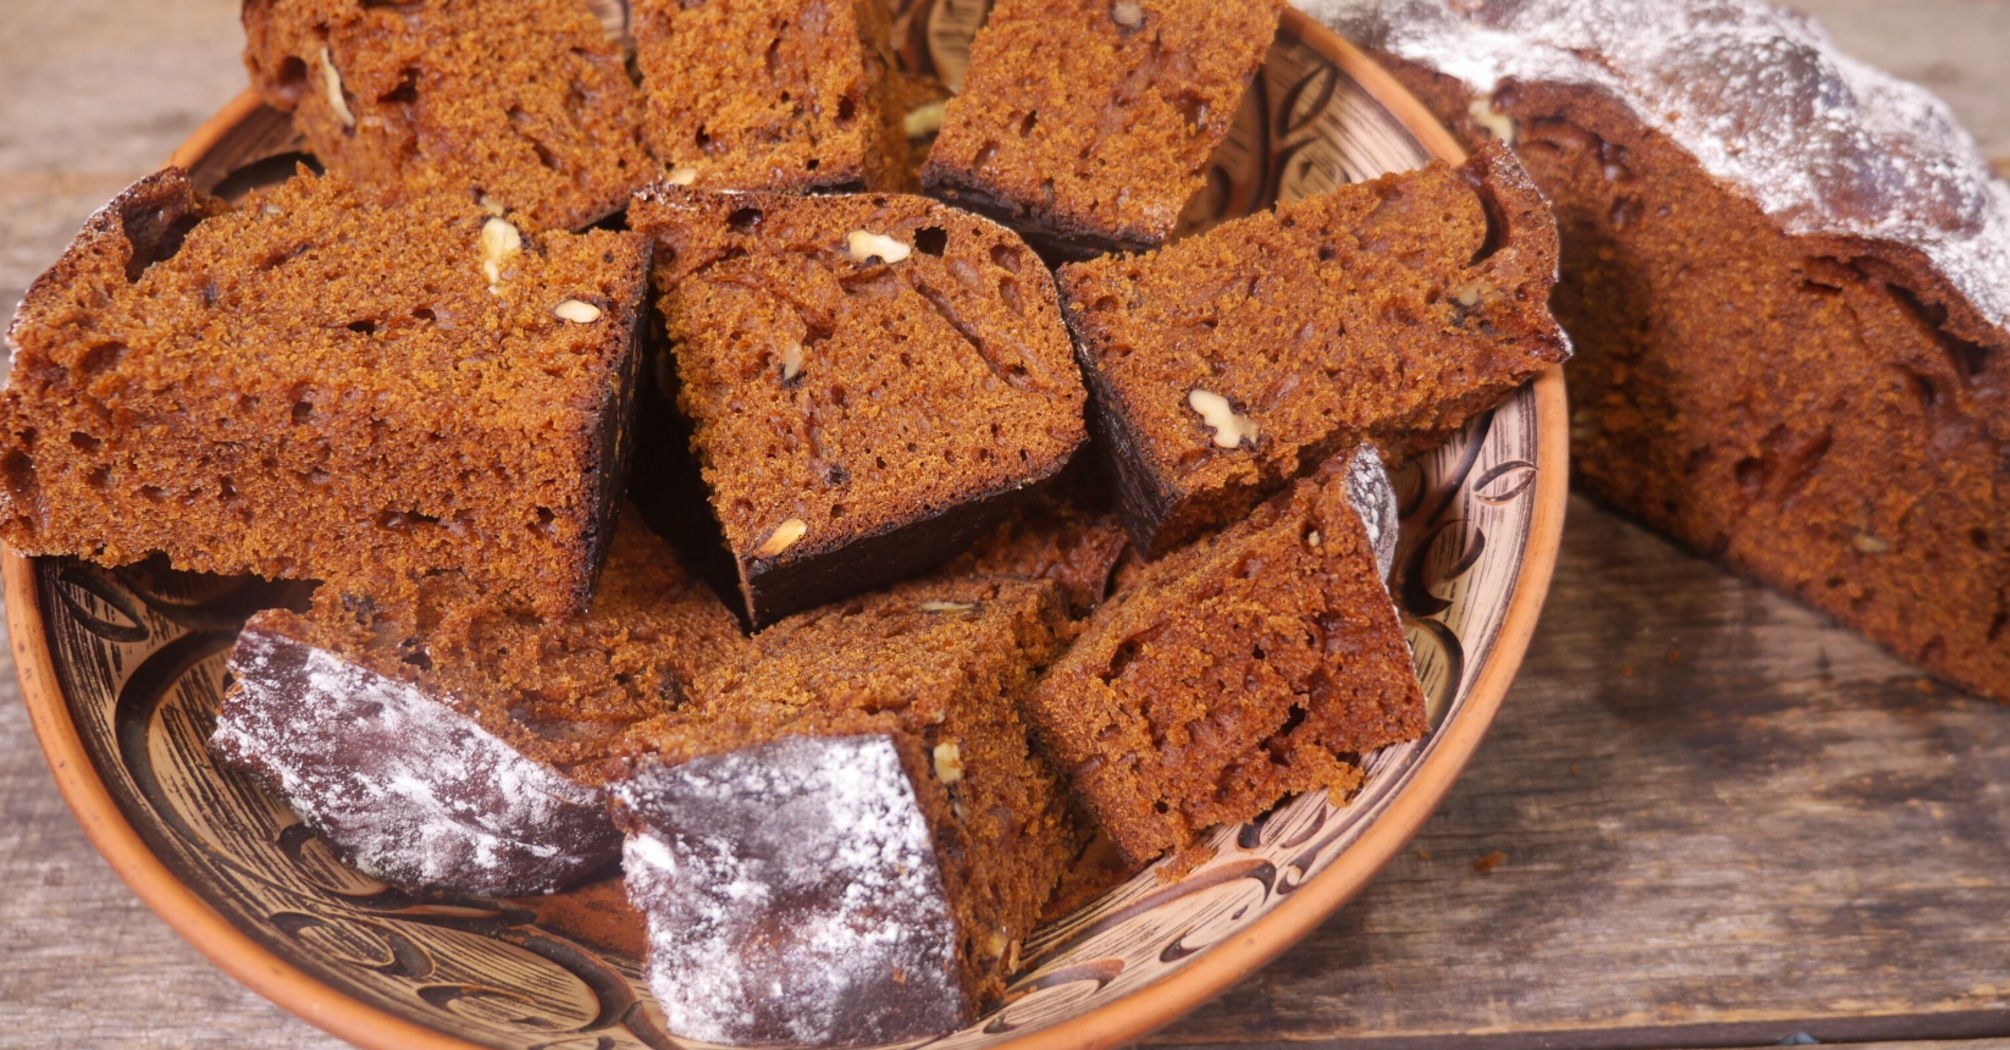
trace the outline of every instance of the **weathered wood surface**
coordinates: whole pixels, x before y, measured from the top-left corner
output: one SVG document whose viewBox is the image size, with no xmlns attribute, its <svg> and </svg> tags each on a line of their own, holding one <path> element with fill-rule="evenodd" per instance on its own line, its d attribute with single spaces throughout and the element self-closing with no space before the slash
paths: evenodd
<svg viewBox="0 0 2010 1050">
<path fill-rule="evenodd" d="M 2010 1035 L 2010 711 L 1924 686 L 1915 672 L 1784 600 L 1718 572 L 1580 500 L 1575 503 L 1548 613 L 1508 705 L 1466 776 L 1414 845 L 1368 892 L 1276 963 L 1149 1041 L 1159 1044 L 1642 1047 L 1765 1045 L 1804 1032 L 1833 1042 Z M 10 666 L 0 669 L 0 1048 L 336 1047 L 340 1044 L 237 986 L 146 912 L 100 861 L 55 794 L 19 704 Z M 234 0 L 3 0 L 8 26 L 0 35 L 0 308 L 8 308 L 94 206 L 148 168 L 241 85 Z M 1943 91 L 1992 155 L 2010 155 L 2010 6 L 1986 0 L 1825 0 L 1800 5 L 1824 18 L 1844 47 Z M 1987 1041 L 1930 1043 L 1939 1050 L 2010 1046 Z M 1474 865 L 1495 852 L 1506 856 L 1484 875 Z"/>
</svg>

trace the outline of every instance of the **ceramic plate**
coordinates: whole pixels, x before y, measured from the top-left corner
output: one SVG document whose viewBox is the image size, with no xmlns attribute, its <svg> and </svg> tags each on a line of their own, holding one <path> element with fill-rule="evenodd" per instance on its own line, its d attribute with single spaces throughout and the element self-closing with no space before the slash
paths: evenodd
<svg viewBox="0 0 2010 1050">
<path fill-rule="evenodd" d="M 108 571 L 69 559 L 5 557 L 5 596 L 25 698 L 59 784 L 98 847 L 147 903 L 220 966 L 305 1019 L 364 1046 L 595 1050 L 683 1045 L 663 1032 L 643 977 L 638 922 L 623 901 L 617 876 L 550 898 L 502 900 L 404 893 L 347 869 L 285 806 L 243 777 L 215 768 L 204 748 L 225 683 L 224 656 L 244 615 L 277 599 L 270 583 L 175 573 L 155 563 Z M 1033 935 L 1007 997 L 968 1028 L 931 1044 L 952 1048 L 1109 1046 L 1184 1013 L 1287 946 L 1360 888 L 1411 837 L 1452 784 L 1495 713 L 1533 628 L 1557 549 L 1566 490 L 1565 399 L 1561 374 L 1552 370 L 1442 447 L 1396 470 L 1403 530 L 1394 586 L 1429 701 L 1430 734 L 1366 758 L 1366 784 L 1347 806 L 1302 796 L 1253 823 L 1216 830 L 1212 859 L 1175 879 L 1150 870 Z M 1186 224 L 1191 229 L 1333 186 L 1460 155 L 1450 135 L 1354 48 L 1292 11 Z M 290 172 L 298 146 L 287 119 L 245 96 L 214 118 L 176 156 L 201 186 L 228 196 Z M 901 15 L 906 59 L 954 79 L 984 8 L 980 0 L 926 0 Z"/>
</svg>

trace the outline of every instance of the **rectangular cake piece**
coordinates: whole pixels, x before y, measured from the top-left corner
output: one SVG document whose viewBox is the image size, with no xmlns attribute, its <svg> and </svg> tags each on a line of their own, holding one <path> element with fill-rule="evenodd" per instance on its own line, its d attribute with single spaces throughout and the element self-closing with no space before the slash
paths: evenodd
<svg viewBox="0 0 2010 1050">
<path fill-rule="evenodd" d="M 1337 450 L 1366 440 L 1401 449 L 1455 428 L 1570 352 L 1546 305 L 1557 268 L 1557 232 L 1547 206 L 1512 156 L 1495 146 L 1456 169 L 1442 163 L 1284 204 L 1139 257 L 1113 257 L 1064 267 L 1060 273 L 1064 306 L 1094 403 L 1093 417 L 1116 472 L 1124 523 L 1140 548 L 1153 557 L 1206 529 L 1225 524 Z"/>
<path fill-rule="evenodd" d="M 1278 0 L 998 0 L 971 46 L 970 64 L 921 175 L 927 193 L 1010 224 L 1049 257 L 1085 259 L 1108 251 L 1145 251 L 1166 241 L 1187 201 L 1202 188 L 1210 156 L 1229 129 L 1246 90 L 1273 40 L 1283 4 Z"/>
<path fill-rule="evenodd" d="M 927 569 L 967 545 L 1061 470 L 1086 437 L 1082 387 L 1048 271 L 1010 230 L 920 197 L 893 195 L 801 197 L 700 192 L 665 186 L 637 197 L 629 223 L 659 243 L 660 307 L 675 358 L 678 405 L 693 431 L 688 441 L 733 564 L 729 569 L 746 617 L 756 625 Z"/>
<path fill-rule="evenodd" d="M 891 61 L 888 6 L 883 0 L 782 0 L 778 2 L 635 0 L 634 30 L 647 99 L 646 140 L 673 182 L 705 188 L 794 192 L 905 188 L 907 147 L 900 117 L 887 98 Z"/>
<path fill-rule="evenodd" d="M 1185 847 L 1210 826 L 1253 819 L 1287 795 L 1322 789 L 1340 798 L 1360 783 L 1353 756 L 1422 735 L 1427 726 L 1424 700 L 1393 602 L 1379 574 L 1374 547 L 1348 491 L 1350 451 L 1255 510 L 1248 518 L 1148 566 L 1133 584 L 1099 608 L 1075 643 L 1044 678 L 1026 708 L 1039 736 L 1128 863 L 1144 864 L 1166 850 Z"/>
<path fill-rule="evenodd" d="M 241 14 L 248 39 L 244 55 L 254 88 L 269 106 L 291 113 L 310 150 L 323 164 L 360 182 L 434 187 L 493 202 L 541 229 L 578 229 L 618 211 L 633 191 L 656 175 L 641 138 L 642 98 L 626 72 L 622 53 L 585 0 L 511 0 L 507 3 L 429 0 L 393 4 L 369 0 L 245 0 Z"/>
<path fill-rule="evenodd" d="M 1066 617 L 1051 583 L 970 578 L 921 581 L 791 618 L 757 636 L 743 659 L 700 676 L 694 688 L 696 714 L 637 728 L 627 776 L 612 784 L 631 899 L 649 917 L 649 981 L 674 1036 L 735 1045 L 877 1043 L 933 1036 L 971 1022 L 980 1004 L 1000 994 L 1043 905 L 1078 849 L 1065 788 L 1031 743 L 1018 707 L 1056 651 Z"/>
<path fill-rule="evenodd" d="M 625 474 L 649 247 L 639 235 L 602 231 L 529 235 L 454 194 L 392 194 L 304 173 L 230 210 L 192 190 L 183 171 L 170 168 L 140 181 L 95 216 L 63 258 L 31 287 L 8 333 L 14 369 L 0 402 L 0 535 L 17 554 L 70 554 L 119 565 L 161 550 L 182 570 L 342 581 L 455 568 L 476 584 L 558 616 L 584 609 L 608 539 Z"/>
<path fill-rule="evenodd" d="M 548 622 L 519 607 L 488 600 L 460 574 L 433 575 L 413 586 L 394 580 L 366 593 L 323 586 L 306 615 L 276 609 L 255 615 L 241 633 L 229 663 L 235 681 L 219 713 L 212 748 L 224 763 L 259 777 L 358 868 L 400 887 L 498 895 L 549 892 L 585 876 L 617 855 L 620 839 L 605 809 L 604 763 L 631 725 L 676 710 L 697 674 L 734 656 L 746 645 L 733 616 L 703 584 L 684 574 L 666 545 L 630 514 L 623 521 L 593 607 L 583 616 L 565 623 Z"/>
</svg>

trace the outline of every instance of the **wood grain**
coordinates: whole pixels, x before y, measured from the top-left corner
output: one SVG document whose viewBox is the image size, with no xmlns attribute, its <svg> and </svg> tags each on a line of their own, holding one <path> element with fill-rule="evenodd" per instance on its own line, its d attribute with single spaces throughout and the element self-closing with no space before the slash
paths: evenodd
<svg viewBox="0 0 2010 1050">
<path fill-rule="evenodd" d="M 1912 670 L 1780 597 L 1732 579 L 1579 499 L 1545 620 L 1515 690 L 1471 769 L 1413 847 L 1362 897 L 1275 964 L 1149 1041 L 1160 1044 L 1336 1046 L 1757 1046 L 1804 1032 L 1830 1041 L 2010 1035 L 2010 711 L 1925 686 Z M 340 1047 L 217 972 L 144 910 L 90 849 L 51 786 L 7 668 L 0 668 L 0 1001 L 0 1047 Z M 235 0 L 8 0 L 9 32 L 0 35 L 0 308 L 8 308 L 95 205 L 145 170 L 242 85 Z M 2010 7 L 1973 0 L 1803 0 L 1848 49 L 1942 90 L 1991 153 L 2010 156 Z M 1943 1050 L 2010 1046 L 1987 1041 L 1930 1044 Z M 1484 875 L 1473 864 L 1495 852 L 1506 856 Z"/>
</svg>

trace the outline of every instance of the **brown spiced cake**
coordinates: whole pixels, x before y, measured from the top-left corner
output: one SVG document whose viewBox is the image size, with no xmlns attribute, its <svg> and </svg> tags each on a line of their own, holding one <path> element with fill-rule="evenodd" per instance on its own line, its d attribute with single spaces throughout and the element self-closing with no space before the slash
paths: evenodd
<svg viewBox="0 0 2010 1050">
<path fill-rule="evenodd" d="M 1838 53 L 1813 22 L 1754 0 L 1638 4 L 1609 0 L 1492 0 L 1470 3 L 1316 0 L 1307 8 L 1375 49 L 1438 114 L 1471 139 L 1507 138 L 1554 205 L 1563 238 L 1563 276 L 1553 306 L 1580 352 L 1571 367 L 1574 464 L 1586 489 L 1690 546 L 1799 597 L 1944 679 L 2010 701 L 2010 194 L 1939 100 Z"/>
<path fill-rule="evenodd" d="M 225 763 L 260 777 L 358 868 L 396 885 L 494 895 L 536 894 L 564 887 L 614 858 L 621 841 L 605 810 L 604 764 L 629 726 L 682 707 L 692 678 L 746 646 L 734 618 L 703 584 L 684 574 L 663 542 L 626 515 L 593 605 L 584 616 L 553 623 L 520 606 L 489 600 L 460 573 L 434 574 L 412 584 L 395 578 L 368 592 L 322 586 L 308 614 L 277 610 L 257 614 L 241 632 L 229 663 L 235 682 L 221 709 L 211 746 Z"/>
<path fill-rule="evenodd" d="M 884 195 L 802 197 L 707 193 L 665 186 L 638 196 L 628 221 L 657 242 L 661 312 L 674 353 L 678 404 L 694 430 L 689 441 L 724 538 L 744 613 L 756 625 L 926 569 L 963 548 L 1059 471 L 1085 438 L 1082 389 L 1048 271 L 1013 233 L 989 221 L 916 196 Z"/>
<path fill-rule="evenodd" d="M 1040 738 L 1127 862 L 1138 865 L 1188 844 L 1208 826 L 1253 819 L 1286 795 L 1324 789 L 1339 802 L 1360 783 L 1357 755 L 1420 736 L 1426 729 L 1424 701 L 1395 608 L 1381 576 L 1374 543 L 1349 495 L 1357 465 L 1350 450 L 1235 523 L 1147 566 L 1136 582 L 1094 612 L 1081 636 L 1044 677 L 1026 709 Z"/>
<path fill-rule="evenodd" d="M 1142 251 L 1158 246 L 1171 234 L 1186 202 L 1203 186 L 1209 158 L 1232 124 L 1244 93 L 1274 38 L 1282 0 L 998 0 L 971 46 L 970 64 L 921 176 L 926 192 L 1011 225 L 1051 257 L 1084 259 L 1109 251 Z"/>
<path fill-rule="evenodd" d="M 889 10 L 885 0 L 706 0 L 634 0 L 634 31 L 648 99 L 645 139 L 673 182 L 705 188 L 795 192 L 906 188 L 908 180 L 902 114 L 889 104 Z"/>
<path fill-rule="evenodd" d="M 325 165 L 360 182 L 432 186 L 486 200 L 539 229 L 579 229 L 621 209 L 630 193 L 656 174 L 641 140 L 642 98 L 625 69 L 621 52 L 585 0 L 418 0 L 397 4 L 369 0 L 244 0 L 245 60 L 253 84 L 266 104 L 292 114 L 312 153 Z"/>
<path fill-rule="evenodd" d="M 62 259 L 30 288 L 8 333 L 14 369 L 0 401 L 0 535 L 17 554 L 70 554 L 119 565 L 162 550 L 183 570 L 342 581 L 459 568 L 476 584 L 558 616 L 584 608 L 607 541 L 625 472 L 636 341 L 647 277 L 647 246 L 639 235 L 602 231 L 529 235 L 453 193 L 389 196 L 338 177 L 301 174 L 231 210 L 191 190 L 184 172 L 170 168 L 138 182 L 94 217 Z"/>
<path fill-rule="evenodd" d="M 1066 615 L 1051 583 L 966 577 L 915 582 L 791 618 L 756 636 L 743 659 L 701 674 L 692 688 L 697 718 L 670 716 L 631 733 L 637 751 L 611 788 L 619 824 L 628 832 L 624 860 L 631 900 L 649 917 L 649 981 L 675 1036 L 736 1045 L 872 1043 L 927 1037 L 970 1023 L 981 1004 L 996 997 L 1077 845 L 1065 791 L 1043 758 L 1032 751 L 1019 706 L 1057 650 Z"/>
<path fill-rule="evenodd" d="M 1118 564 L 1130 548 L 1121 523 L 1112 511 L 1091 511 L 1057 493 L 1047 492 L 1013 512 L 995 529 L 942 567 L 942 575 L 989 575 L 1054 580 L 1071 616 L 1085 617 L 1110 594 Z"/>
<path fill-rule="evenodd" d="M 1368 440 L 1399 447 L 1456 427 L 1570 351 L 1546 306 L 1557 268 L 1556 231 L 1546 206 L 1511 155 L 1494 147 L 1456 168 L 1441 163 L 1291 202 L 1139 256 L 1113 256 L 1060 270 L 1065 315 L 1075 335 L 1104 447 L 1116 471 L 1123 519 L 1138 547 L 1154 556 L 1206 529 L 1225 524 L 1337 450 Z"/>
</svg>

